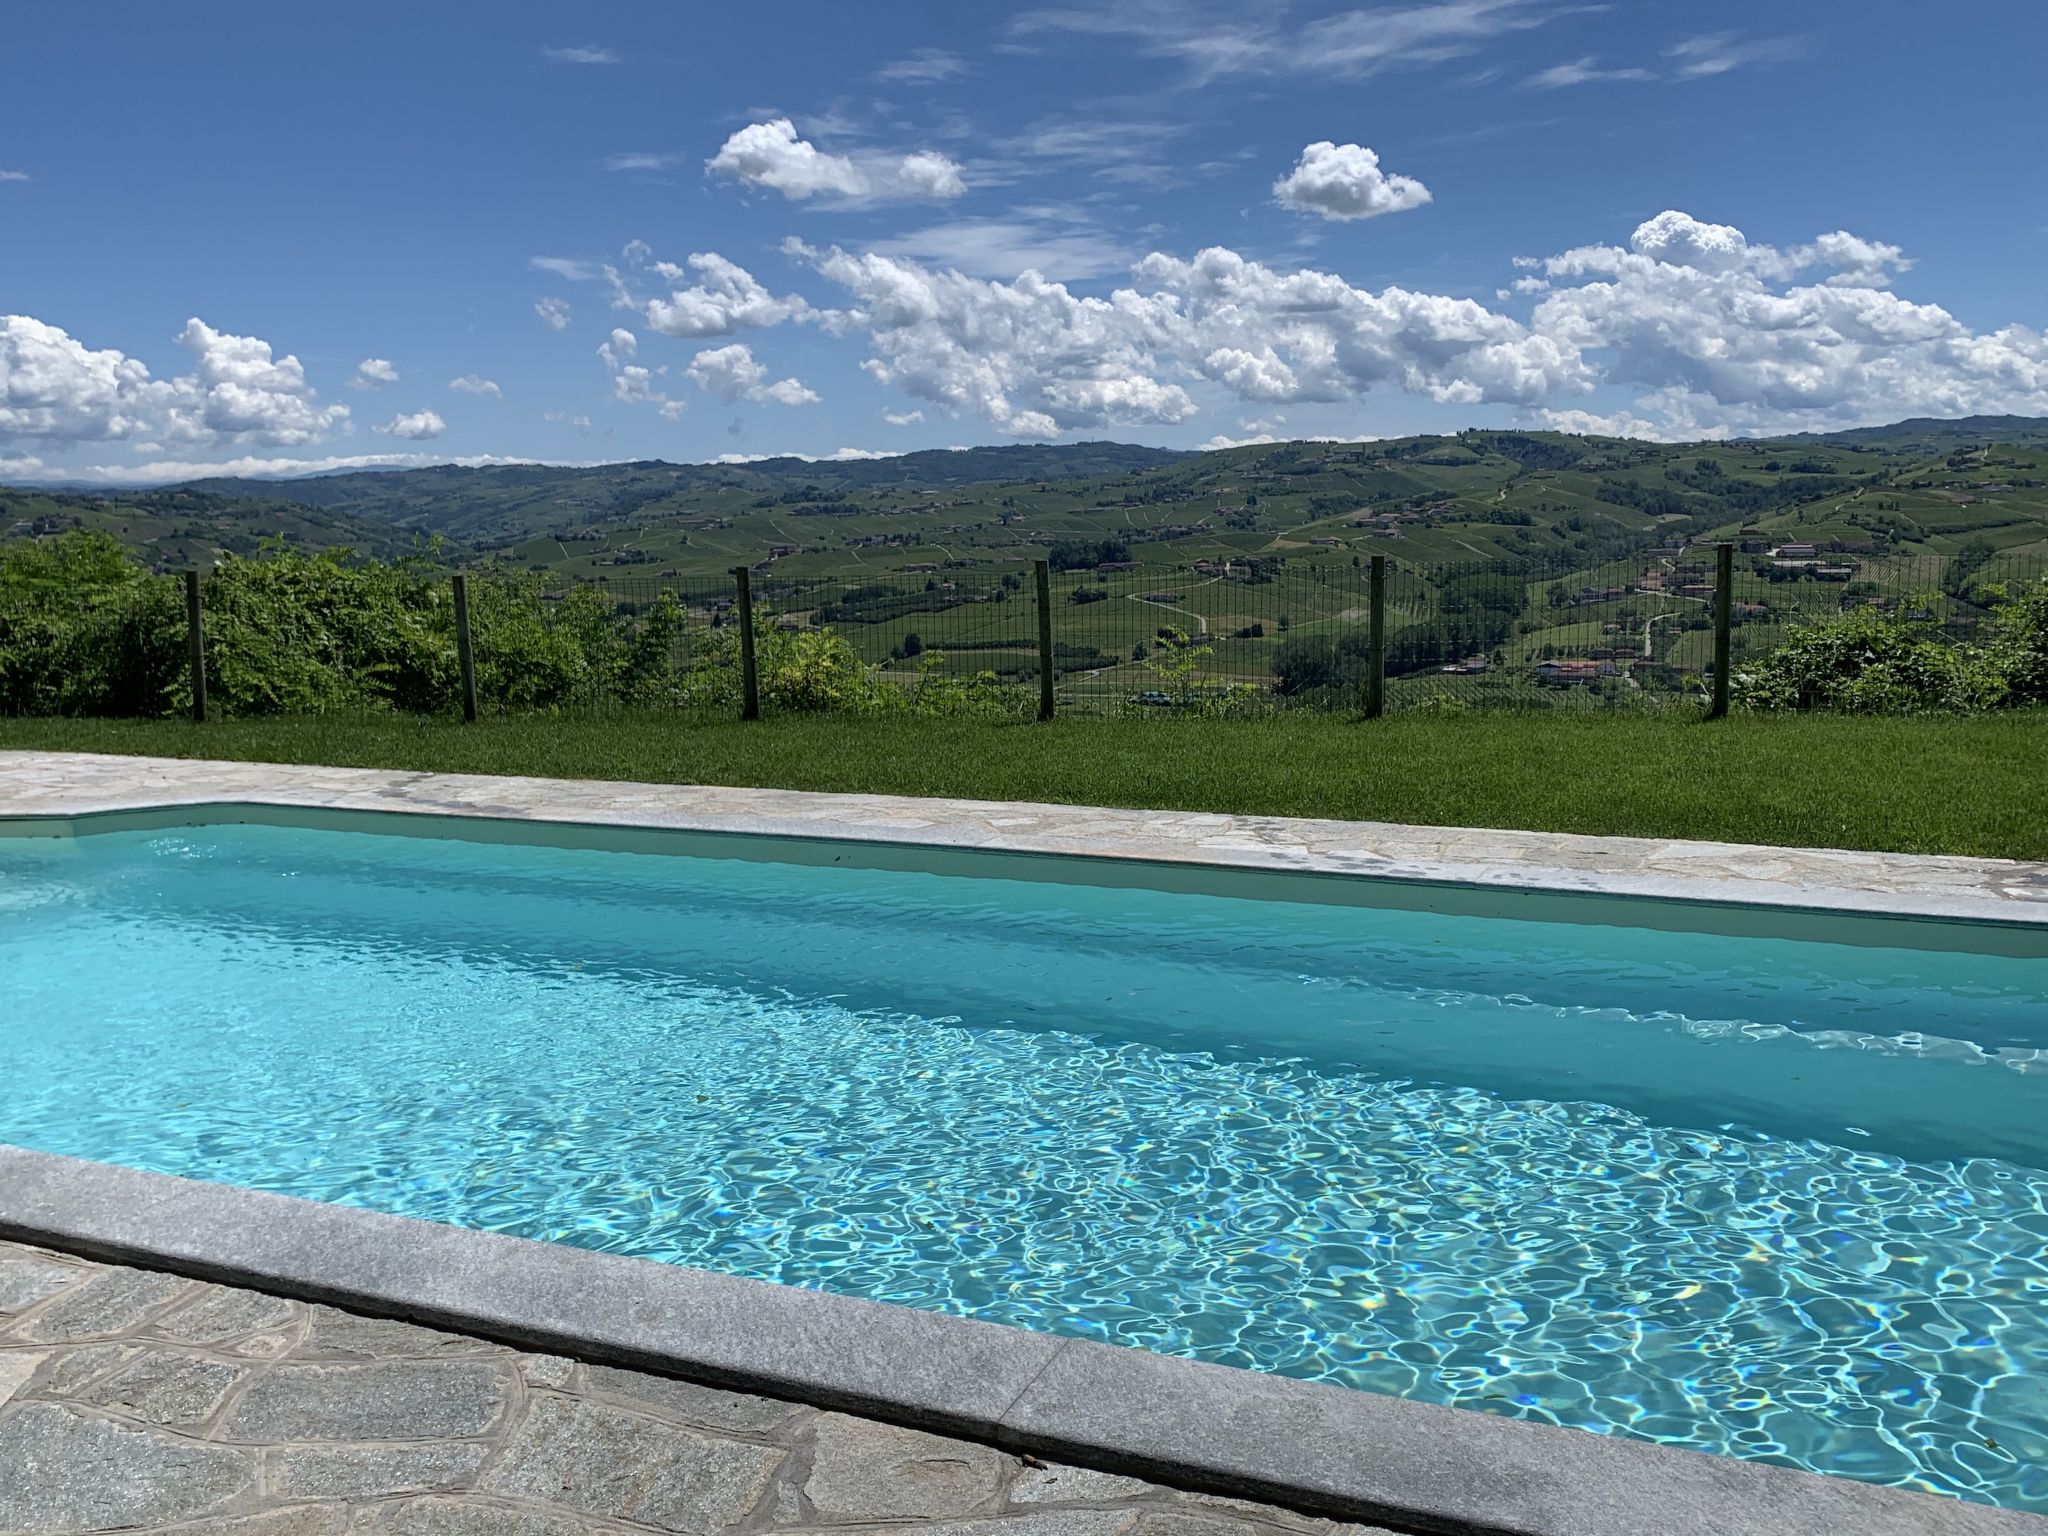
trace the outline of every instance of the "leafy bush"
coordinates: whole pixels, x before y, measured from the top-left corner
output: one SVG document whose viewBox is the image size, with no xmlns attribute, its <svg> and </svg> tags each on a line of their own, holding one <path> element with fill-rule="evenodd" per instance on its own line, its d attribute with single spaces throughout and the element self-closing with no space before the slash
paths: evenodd
<svg viewBox="0 0 2048 1536">
<path fill-rule="evenodd" d="M 364 709 L 444 713 L 460 702 L 451 581 L 428 561 L 354 561 L 345 551 L 309 556 L 280 548 L 257 560 L 226 555 L 203 582 L 210 701 L 226 716 L 315 714 Z M 110 536 L 78 532 L 0 547 L 0 713 L 167 716 L 191 705 L 182 583 L 143 571 Z M 670 592 L 628 614 L 590 585 L 552 591 L 534 574 L 491 571 L 469 581 L 471 628 L 479 701 L 507 711 L 551 711 L 574 705 L 738 706 L 741 682 L 737 628 L 714 628 L 686 669 L 676 662 L 688 629 L 686 610 Z M 961 680 L 943 675 L 943 659 L 926 651 L 917 685 L 888 682 L 831 629 L 788 629 L 765 613 L 757 616 L 756 651 L 763 704 L 794 711 L 1010 713 L 1022 691 L 1002 685 L 992 672 Z"/>
<path fill-rule="evenodd" d="M 1348 631 L 1338 634 L 1295 634 L 1282 641 L 1275 651 L 1272 662 L 1277 692 L 1286 697 L 1310 696 L 1360 687 L 1369 665 L 1370 648 L 1368 638 L 1361 632 Z"/>
<path fill-rule="evenodd" d="M 1106 538 L 1098 541 L 1066 540 L 1056 542 L 1049 548 L 1047 558 L 1050 569 L 1057 571 L 1087 569 L 1102 564 L 1128 561 L 1131 557 L 1128 542 L 1120 538 Z"/>
<path fill-rule="evenodd" d="M 1984 644 L 1950 642 L 1930 619 L 1898 618 L 1865 607 L 1799 628 L 1785 645 L 1765 658 L 1732 672 L 1730 689 L 1735 703 L 1748 709 L 1827 709 L 1870 714 L 1963 713 L 2048 702 L 2048 581 L 2016 594 L 2004 588 L 1987 589 L 1986 596 L 1997 603 Z"/>
<path fill-rule="evenodd" d="M 846 638 L 828 629 L 786 629 L 769 613 L 757 611 L 755 618 L 755 658 L 760 699 L 764 709 L 810 712 L 834 711 L 861 714 L 908 712 L 938 715 L 1013 716 L 1024 709 L 1024 690 L 1002 683 L 994 672 L 985 670 L 963 679 L 946 673 L 944 653 L 934 649 L 920 649 L 918 682 L 907 686 L 883 678 L 879 669 L 863 663 Z M 737 709 L 743 694 L 740 628 L 731 624 L 713 632 L 711 642 L 699 649 L 680 687 L 677 702 L 700 708 Z"/>
<path fill-rule="evenodd" d="M 2048 704 L 2048 580 L 2042 580 L 2016 594 L 2003 588 L 1994 594 L 2007 599 L 1995 611 L 1993 633 L 1985 648 L 1986 659 L 2005 684 L 2006 703 L 2013 705 Z"/>
<path fill-rule="evenodd" d="M 10 715 L 161 714 L 185 701 L 186 645 L 182 596 L 173 582 L 150 575 L 130 560 L 116 539 L 101 533 L 73 532 L 52 539 L 0 545 L 0 711 Z"/>
</svg>

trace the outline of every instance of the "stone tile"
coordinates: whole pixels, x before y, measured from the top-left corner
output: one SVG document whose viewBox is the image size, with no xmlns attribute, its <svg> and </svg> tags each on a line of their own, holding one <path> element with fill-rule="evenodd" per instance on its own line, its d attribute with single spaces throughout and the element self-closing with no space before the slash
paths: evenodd
<svg viewBox="0 0 2048 1536">
<path fill-rule="evenodd" d="M 964 1521 L 939 1521 L 914 1525 L 873 1527 L 863 1530 L 863 1536 L 1135 1536 L 1143 1512 L 1136 1507 L 1104 1510 L 1080 1509 L 1043 1509 Z M 815 1527 L 805 1536 L 822 1536 L 836 1527 Z"/>
<path fill-rule="evenodd" d="M 606 1528 L 561 1514 L 523 1509 L 481 1501 L 438 1498 L 429 1498 L 406 1503 L 398 1509 L 388 1528 L 389 1536 L 583 1536 Z"/>
<path fill-rule="evenodd" d="M 309 1306 L 310 1327 L 303 1343 L 293 1353 L 299 1358 L 390 1359 L 510 1354 L 504 1347 L 482 1339 L 447 1333 L 396 1320 L 363 1316 L 324 1306 Z"/>
<path fill-rule="evenodd" d="M 348 1510 L 334 1505 L 287 1507 L 241 1517 L 212 1519 L 176 1527 L 175 1536 L 341 1536 L 350 1529 Z"/>
<path fill-rule="evenodd" d="M 1169 1495 L 1174 1501 L 1193 1510 L 1209 1511 L 1219 1517 L 1240 1516 L 1251 1520 L 1285 1525 L 1291 1530 L 1316 1533 L 1328 1533 L 1331 1524 L 1329 1520 L 1301 1514 L 1274 1506 L 1249 1500 L 1209 1494 L 1172 1491 Z"/>
<path fill-rule="evenodd" d="M 9 1246 L 10 1251 L 0 1255 L 0 1316 L 9 1316 L 25 1310 L 67 1286 L 85 1277 L 86 1271 L 50 1260 L 26 1250 Z"/>
<path fill-rule="evenodd" d="M 1054 1463 L 1038 1468 L 1026 1467 L 1013 1482 L 1007 1497 L 1012 1504 L 1078 1504 L 1103 1503 L 1151 1495 L 1170 1496 L 1170 1490 L 1134 1478 Z"/>
<path fill-rule="evenodd" d="M 68 1397 L 86 1388 L 88 1384 L 140 1354 L 140 1347 L 120 1342 L 102 1342 L 56 1351 L 51 1365 L 34 1389 L 35 1395 L 45 1398 Z"/>
<path fill-rule="evenodd" d="M 522 1377 L 532 1386 L 567 1390 L 575 1387 L 579 1381 L 580 1363 L 566 1356 L 547 1354 L 523 1354 L 516 1357 Z"/>
<path fill-rule="evenodd" d="M 653 1374 L 594 1365 L 586 1369 L 586 1391 L 619 1400 L 640 1411 L 722 1430 L 764 1433 L 787 1422 L 800 1411 L 799 1405 L 749 1394 L 735 1393 Z"/>
<path fill-rule="evenodd" d="M 13 1336 L 32 1343 L 73 1343 L 121 1334 L 140 1325 L 148 1316 L 184 1291 L 191 1283 L 176 1276 L 111 1266 L 98 1271 L 84 1282 L 66 1289 L 11 1330 Z"/>
<path fill-rule="evenodd" d="M 857 1521 L 945 1518 L 966 1515 L 991 1502 L 1014 1463 L 993 1448 L 836 1414 L 826 1414 L 816 1421 L 813 1463 L 803 1485 L 804 1495 L 823 1519 Z"/>
<path fill-rule="evenodd" d="M 295 1333 L 288 1331 L 256 1333 L 221 1347 L 227 1352 L 255 1360 L 275 1360 L 289 1353 L 297 1341 Z"/>
<path fill-rule="evenodd" d="M 354 1365 L 280 1365 L 270 1368 L 235 1402 L 220 1432 L 224 1439 L 265 1442 L 338 1440 L 353 1441 L 461 1438 L 481 1434 L 496 1420 L 506 1401 L 506 1382 L 498 1367 L 486 1361 L 392 1361 Z"/>
<path fill-rule="evenodd" d="M 212 1512 L 250 1486 L 256 1473 L 251 1457 L 237 1450 L 176 1439 L 157 1431 L 86 1418 L 53 1404 L 27 1403 L 14 1407 L 0 1423 L 0 1529 L 14 1534 L 95 1531 L 174 1523 Z"/>
<path fill-rule="evenodd" d="M 777 1528 L 801 1524 L 804 1517 L 800 1492 L 784 1481 L 776 1485 L 774 1507 L 771 1517 L 771 1524 Z"/>
<path fill-rule="evenodd" d="M 783 1450 L 700 1435 L 607 1407 L 550 1397 L 538 1400 L 502 1458 L 483 1478 L 487 1491 L 561 1504 L 585 1513 L 629 1520 L 695 1536 L 722 1531 L 742 1520 L 761 1499 L 786 1454 Z"/>
<path fill-rule="evenodd" d="M 1138 1529 L 1138 1536 L 1256 1536 L 1256 1528 L 1247 1522 L 1178 1511 L 1149 1511 L 1143 1516 Z"/>
<path fill-rule="evenodd" d="M 737 1442 L 688 1437 L 663 1458 L 646 1490 L 625 1510 L 630 1519 L 665 1530 L 697 1536 L 723 1531 L 741 1522 L 762 1500 L 778 1467 L 787 1459 L 785 1451 Z"/>
<path fill-rule="evenodd" d="M 267 1485 L 273 1493 L 295 1499 L 367 1499 L 399 1494 L 470 1489 L 489 1451 L 487 1444 L 457 1442 L 444 1444 L 296 1447 L 269 1453 Z"/>
<path fill-rule="evenodd" d="M 244 1369 L 163 1350 L 150 1350 L 119 1370 L 74 1394 L 75 1400 L 167 1427 L 183 1427 L 201 1424 L 212 1416 L 230 1392 L 249 1373 Z"/>
<path fill-rule="evenodd" d="M 13 1396 L 25 1386 L 49 1355 L 49 1351 L 0 1350 L 0 1406 L 4 1406 Z"/>
<path fill-rule="evenodd" d="M 253 1291 L 209 1284 L 199 1296 L 155 1320 L 151 1331 L 168 1338 L 200 1345 L 217 1345 L 253 1334 L 275 1332 L 298 1320 L 304 1309 L 299 1303 Z"/>
</svg>

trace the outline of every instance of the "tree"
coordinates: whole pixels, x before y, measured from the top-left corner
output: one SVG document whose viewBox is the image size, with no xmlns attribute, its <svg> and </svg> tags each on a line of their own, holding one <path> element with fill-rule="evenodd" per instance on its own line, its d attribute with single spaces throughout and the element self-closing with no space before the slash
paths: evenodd
<svg viewBox="0 0 2048 1536">
<path fill-rule="evenodd" d="M 1278 694 L 1291 697 L 1349 687 L 1363 680 L 1370 654 L 1368 637 L 1354 630 L 1333 638 L 1327 635 L 1293 635 L 1282 642 L 1275 651 L 1272 663 Z"/>
</svg>

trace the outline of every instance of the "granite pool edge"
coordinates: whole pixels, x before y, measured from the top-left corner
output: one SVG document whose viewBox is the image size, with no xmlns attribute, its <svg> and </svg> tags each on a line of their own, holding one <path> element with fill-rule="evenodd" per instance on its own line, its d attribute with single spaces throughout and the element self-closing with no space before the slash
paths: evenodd
<svg viewBox="0 0 2048 1536">
<path fill-rule="evenodd" d="M 1211 813 L 594 780 L 572 780 L 0 749 L 0 820 L 54 823 L 112 812 L 251 806 L 754 836 L 1373 880 L 1385 883 L 1973 923 L 2048 934 L 2048 863 L 2005 860 Z M 60 781 L 23 786 L 15 770 Z"/>
<path fill-rule="evenodd" d="M 1786 1531 L 1855 1531 L 1860 1536 L 2044 1536 L 2048 1519 L 1989 1506 L 1028 1331 L 877 1302 L 0 1145 L 0 1238 L 470 1333 L 513 1345 L 815 1404 L 1216 1494 L 1260 1499 L 1314 1514 L 1459 1536 L 1781 1536 Z"/>
</svg>

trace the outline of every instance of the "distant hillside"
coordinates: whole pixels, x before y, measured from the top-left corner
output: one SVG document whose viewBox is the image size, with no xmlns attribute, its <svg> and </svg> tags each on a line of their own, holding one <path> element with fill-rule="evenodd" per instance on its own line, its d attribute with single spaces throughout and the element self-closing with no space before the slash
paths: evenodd
<svg viewBox="0 0 2048 1536">
<path fill-rule="evenodd" d="M 505 465 L 346 473 L 291 481 L 217 479 L 159 491 L 81 492 L 0 491 L 0 536 L 33 536 L 73 525 L 107 529 L 159 567 L 207 562 L 219 551 L 252 552 L 268 538 L 389 557 L 439 538 L 447 561 L 482 559 L 569 578 L 617 583 L 713 578 L 742 563 L 784 578 L 1017 569 L 1038 556 L 1173 566 L 1249 561 L 1306 570 L 1353 566 L 1375 552 L 1411 566 L 1508 560 L 1574 569 L 1709 537 L 1808 542 L 1863 555 L 2048 555 L 2048 420 L 1986 416 L 1790 438 L 1671 444 L 1500 429 L 1354 443 L 1292 442 L 1190 454 L 1112 443 L 1007 446 L 822 464 L 787 458 L 737 465 L 679 465 L 656 461 L 581 467 Z"/>
<path fill-rule="evenodd" d="M 270 485 L 262 497 L 229 496 L 182 488 L 114 493 L 83 493 L 0 488 L 0 537 L 41 537 L 77 528 L 104 532 L 120 540 L 155 569 L 168 570 L 211 564 L 221 551 L 252 556 L 272 542 L 309 550 L 346 548 L 387 560 L 414 552 L 421 536 L 382 519 L 281 498 L 282 486 Z M 456 559 L 469 552 L 460 545 L 449 545 L 440 551 L 440 559 Z"/>
<path fill-rule="evenodd" d="M 793 458 L 767 459 L 744 467 L 757 472 L 794 480 L 868 487 L 1018 483 L 1078 479 L 1124 474 L 1198 457 L 1192 452 L 1097 441 L 1066 444 L 977 447 L 961 450 L 928 450 L 885 459 L 815 463 Z"/>
<path fill-rule="evenodd" d="M 815 462 L 786 457 L 739 465 L 685 465 L 647 461 L 580 467 L 507 465 L 354 472 L 286 482 L 225 478 L 194 481 L 181 488 L 218 497 L 282 498 L 466 541 L 488 543 L 592 518 L 694 510 L 690 498 L 738 493 L 777 495 L 799 485 L 839 491 L 913 490 L 1081 479 L 1133 473 L 1197 457 L 1186 452 L 1104 442 L 922 451 L 888 459 Z"/>
<path fill-rule="evenodd" d="M 1882 426 L 1850 429 L 1820 434 L 1810 433 L 1787 435 L 1778 441 L 1816 441 L 1897 445 L 1921 444 L 1946 446 L 1957 441 L 2000 439 L 2027 441 L 2048 440 L 2048 419 L 2006 415 L 1984 415 L 1959 418 L 1913 418 Z"/>
</svg>

